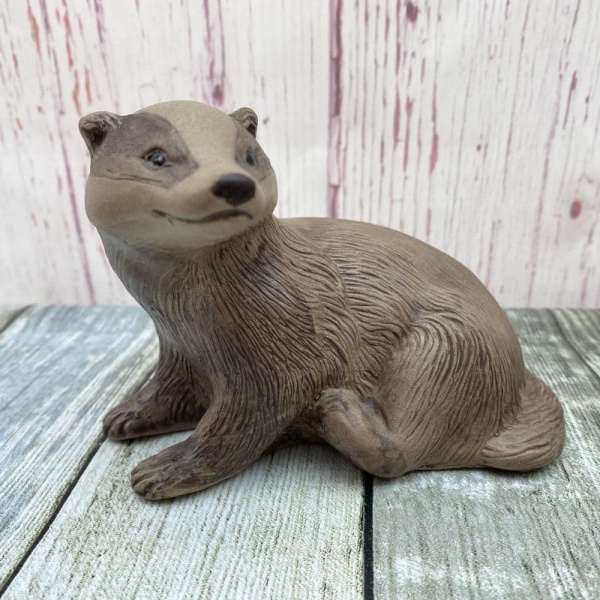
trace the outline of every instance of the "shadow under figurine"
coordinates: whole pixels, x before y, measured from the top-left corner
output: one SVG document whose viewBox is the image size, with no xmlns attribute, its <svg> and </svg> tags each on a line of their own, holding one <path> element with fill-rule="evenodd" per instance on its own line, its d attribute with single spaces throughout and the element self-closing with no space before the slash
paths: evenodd
<svg viewBox="0 0 600 600">
<path fill-rule="evenodd" d="M 195 428 L 189 438 L 141 462 L 131 473 L 132 489 L 148 499 L 162 499 L 199 491 L 238 473 L 272 448 L 304 440 L 327 442 L 367 472 L 389 479 L 417 469 L 484 467 L 523 471 L 539 468 L 559 457 L 565 441 L 563 411 L 554 393 L 525 367 L 516 334 L 499 305 L 470 271 L 449 256 L 409 236 L 372 224 L 328 219 L 277 219 L 272 215 L 277 199 L 276 176 L 256 138 L 257 116 L 246 107 L 230 115 L 194 101 L 158 103 L 126 117 L 98 111 L 81 119 L 79 127 L 91 154 L 91 171 L 86 190 L 86 212 L 101 236 L 110 263 L 132 295 L 153 319 L 161 345 L 155 374 L 140 391 L 105 415 L 104 431 L 111 438 L 124 439 Z"/>
</svg>

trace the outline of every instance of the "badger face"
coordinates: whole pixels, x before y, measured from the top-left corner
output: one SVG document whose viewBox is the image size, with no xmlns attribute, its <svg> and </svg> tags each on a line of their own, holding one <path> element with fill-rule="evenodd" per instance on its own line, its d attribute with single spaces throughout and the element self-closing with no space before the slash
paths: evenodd
<svg viewBox="0 0 600 600">
<path fill-rule="evenodd" d="M 101 231 L 117 237 L 129 244 L 171 249 L 200 249 L 228 239 L 255 225 L 273 212 L 277 201 L 276 178 L 269 161 L 255 139 L 257 118 L 252 110 L 245 108 L 228 115 L 212 107 L 193 101 L 177 101 L 158 104 L 124 117 L 104 112 L 94 113 L 82 118 L 78 126 L 91 154 L 91 168 L 86 190 L 86 212 L 93 224 Z"/>
</svg>

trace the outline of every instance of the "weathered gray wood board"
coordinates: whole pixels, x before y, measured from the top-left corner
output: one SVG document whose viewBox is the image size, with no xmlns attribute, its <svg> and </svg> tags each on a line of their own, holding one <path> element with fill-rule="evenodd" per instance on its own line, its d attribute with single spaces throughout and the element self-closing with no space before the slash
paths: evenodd
<svg viewBox="0 0 600 600">
<path fill-rule="evenodd" d="M 562 334 L 569 344 L 586 364 L 593 370 L 600 379 L 600 311 L 591 311 L 562 309 L 552 311 Z"/>
<path fill-rule="evenodd" d="M 93 307 L 28 308 L 0 334 L 0 437 L 2 444 L 0 455 L 0 590 L 18 566 L 54 514 L 62 499 L 101 441 L 100 418 L 108 406 L 123 399 L 148 376 L 157 356 L 157 343 L 151 321 L 138 308 Z"/>
<path fill-rule="evenodd" d="M 266 458 L 245 473 L 206 492 L 172 502 L 146 503 L 133 494 L 128 481 L 131 468 L 145 457 L 185 437 L 185 433 L 122 444 L 100 440 L 100 418 L 108 405 L 120 400 L 146 377 L 157 355 L 152 325 L 138 308 L 81 308 L 35 309 L 21 315 L 0 337 L 0 435 L 11 443 L 0 452 L 0 508 L 3 522 L 0 543 L 3 583 L 18 569 L 3 598 L 158 598 L 331 598 L 350 599 L 362 597 L 362 473 L 328 448 L 309 446 L 282 451 Z"/>
<path fill-rule="evenodd" d="M 126 443 L 106 442 L 97 453 L 57 517 L 5 594 L 5 598 L 106 598 L 158 600 L 188 598 L 262 600 L 288 598 L 316 598 L 348 600 L 362 598 L 362 481 L 360 472 L 329 449 L 316 446 L 288 449 L 264 458 L 237 477 L 195 495 L 169 501 L 151 503 L 134 496 L 128 484 L 128 473 L 139 460 L 185 438 L 186 433 Z"/>
<path fill-rule="evenodd" d="M 564 453 L 559 461 L 543 470 L 530 474 L 515 474 L 486 471 L 458 471 L 415 473 L 394 481 L 375 480 L 373 512 L 374 596 L 379 599 L 394 598 L 483 598 L 597 598 L 600 591 L 600 455 L 600 381 L 590 367 L 599 364 L 598 315 L 572 310 L 553 315 L 550 311 L 513 311 L 511 316 L 522 341 L 526 363 L 555 389 L 565 405 L 568 439 Z M 579 356 L 574 346 L 585 352 L 586 363 Z M 568 331 L 569 341 L 565 340 L 561 331 Z"/>
<path fill-rule="evenodd" d="M 100 435 L 101 414 L 142 382 L 156 360 L 156 342 L 151 323 L 137 308 L 56 308 L 0 309 L 0 588 L 9 580 L 3 599 L 40 598 L 149 599 L 178 598 L 334 598 L 363 598 L 362 474 L 330 449 L 316 446 L 295 447 L 264 458 L 241 475 L 199 494 L 161 503 L 145 503 L 131 492 L 127 474 L 141 459 L 187 436 L 183 433 L 126 443 L 105 442 Z M 555 389 L 565 404 L 568 440 L 563 457 L 555 465 L 528 475 L 475 470 L 415 473 L 394 481 L 375 480 L 373 507 L 374 598 L 520 598 L 598 598 L 600 576 L 600 311 L 512 311 L 528 365 Z"/>
</svg>

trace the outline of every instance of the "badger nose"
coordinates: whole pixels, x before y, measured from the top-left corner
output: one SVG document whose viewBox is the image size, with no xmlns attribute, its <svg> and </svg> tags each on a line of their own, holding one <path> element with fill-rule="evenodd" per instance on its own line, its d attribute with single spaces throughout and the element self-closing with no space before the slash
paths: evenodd
<svg viewBox="0 0 600 600">
<path fill-rule="evenodd" d="M 233 206 L 237 206 L 246 202 L 253 198 L 255 191 L 255 182 L 250 178 L 241 174 L 228 174 L 221 177 L 216 181 L 211 190 L 214 195 L 225 199 L 227 203 Z"/>
</svg>

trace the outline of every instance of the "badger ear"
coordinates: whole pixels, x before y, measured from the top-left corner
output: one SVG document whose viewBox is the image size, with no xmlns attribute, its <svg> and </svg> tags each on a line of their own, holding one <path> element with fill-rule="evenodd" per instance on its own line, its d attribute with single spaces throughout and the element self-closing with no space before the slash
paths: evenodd
<svg viewBox="0 0 600 600">
<path fill-rule="evenodd" d="M 255 112 L 249 108 L 245 107 L 239 109 L 229 115 L 237 121 L 254 137 L 256 137 L 257 128 L 258 122 L 258 118 Z"/>
<path fill-rule="evenodd" d="M 110 132 L 116 130 L 121 123 L 121 117 L 115 114 L 108 112 L 95 112 L 81 118 L 79 122 L 79 130 L 92 157 L 96 152 L 103 143 Z"/>
</svg>

